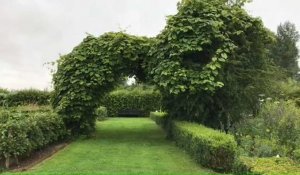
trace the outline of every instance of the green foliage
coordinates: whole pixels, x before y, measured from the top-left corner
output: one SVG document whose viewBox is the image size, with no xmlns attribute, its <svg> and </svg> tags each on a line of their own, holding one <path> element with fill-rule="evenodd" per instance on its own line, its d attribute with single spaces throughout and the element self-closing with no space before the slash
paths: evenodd
<svg viewBox="0 0 300 175">
<path fill-rule="evenodd" d="M 122 77 L 135 75 L 139 81 L 150 81 L 159 88 L 162 94 L 163 105 L 171 117 L 186 120 L 199 122 L 220 129 L 228 120 L 235 122 L 244 114 L 255 113 L 257 110 L 258 94 L 268 94 L 269 86 L 273 81 L 277 71 L 269 58 L 269 47 L 274 41 L 272 33 L 265 28 L 260 20 L 252 17 L 241 7 L 246 1 L 242 0 L 183 0 L 178 6 L 178 13 L 168 17 L 166 28 L 156 37 L 152 38 L 139 37 L 121 33 L 107 33 L 99 37 L 87 36 L 80 45 L 74 48 L 72 52 L 59 58 L 57 72 L 53 75 L 55 93 L 52 104 L 63 118 L 67 127 L 75 133 L 89 133 L 94 130 L 96 116 L 95 111 L 100 104 L 100 100 L 117 85 Z"/>
<path fill-rule="evenodd" d="M 299 55 L 299 51 L 297 46 L 297 42 L 298 42 L 300 37 L 299 33 L 296 28 L 295 24 L 289 22 L 285 22 L 285 23 L 279 25 L 277 29 L 276 44 L 275 43 L 272 49 L 272 57 L 277 65 L 284 69 L 288 74 L 291 77 L 293 77 L 298 73 L 299 69 L 297 59 L 298 61 Z"/>
<path fill-rule="evenodd" d="M 156 123 L 164 128 L 163 125 L 163 124 L 167 117 L 167 113 L 163 112 L 150 112 L 150 116 L 149 117 L 156 122 Z"/>
<path fill-rule="evenodd" d="M 154 46 L 150 51 L 150 57 L 157 58 L 150 61 L 150 74 L 152 75 L 154 83 L 158 85 L 165 93 L 172 94 L 180 94 L 188 91 L 191 94 L 203 91 L 213 92 L 224 85 L 217 77 L 222 66 L 234 49 L 235 45 L 228 36 L 226 28 L 225 20 L 229 21 L 231 8 L 224 3 L 219 1 L 206 1 L 192 0 L 181 2 L 178 7 L 178 13 L 173 16 L 168 16 L 167 25 L 160 35 L 157 36 L 157 41 Z"/>
<path fill-rule="evenodd" d="M 128 88 L 120 88 L 114 91 L 113 91 L 106 96 L 103 101 L 103 106 L 106 106 L 108 112 L 108 116 L 110 117 L 114 117 L 118 116 L 119 112 L 122 111 L 127 110 L 140 111 L 142 117 L 143 116 L 149 116 L 150 111 L 153 111 L 161 109 L 161 95 L 158 91 L 151 87 L 142 87 L 136 86 L 138 87 Z"/>
<path fill-rule="evenodd" d="M 167 113 L 163 112 L 151 112 L 150 114 L 150 118 L 155 121 L 157 125 L 161 126 L 165 131 L 167 135 L 166 134 L 166 138 L 171 139 L 172 139 L 173 135 L 172 137 L 173 129 L 172 131 L 173 127 L 172 120 L 169 118 Z"/>
<path fill-rule="evenodd" d="M 277 82 L 274 86 L 276 90 L 274 94 L 274 96 L 277 98 L 275 99 L 287 100 L 294 101 L 299 108 L 300 106 L 300 83 L 292 79 L 289 79 L 286 81 Z"/>
<path fill-rule="evenodd" d="M 101 106 L 97 108 L 96 111 L 97 120 L 101 120 L 99 121 L 106 119 L 108 116 L 107 112 L 107 108 L 103 106 Z"/>
<path fill-rule="evenodd" d="M 32 89 L 26 89 L 28 90 L 24 90 L 14 91 L 10 92 L 5 98 L 6 102 L 5 102 L 7 106 L 11 106 L 26 105 L 30 104 L 43 105 L 47 105 L 50 103 L 50 99 L 51 93 L 47 91 L 43 91 Z"/>
<path fill-rule="evenodd" d="M 20 157 L 27 155 L 33 151 L 39 149 L 64 137 L 67 133 L 63 122 L 58 116 L 58 115 L 52 112 L 35 112 L 25 113 L 8 110 L 0 110 L 0 159 L 4 158 L 9 161 L 11 157 L 17 159 Z"/>
<path fill-rule="evenodd" d="M 235 126 L 237 130 L 236 131 L 236 137 L 239 144 L 246 152 L 248 156 L 267 157 L 274 156 L 278 155 L 291 157 L 294 150 L 299 148 L 300 138 L 300 109 L 296 107 L 293 102 L 288 102 L 282 101 L 280 102 L 266 102 L 261 109 L 258 116 L 246 119 Z"/>
<path fill-rule="evenodd" d="M 300 149 L 295 149 L 297 150 L 294 150 L 292 154 L 292 158 L 297 161 L 300 162 Z"/>
<path fill-rule="evenodd" d="M 167 25 L 163 31 L 157 38 L 158 41 L 150 51 L 150 55 L 156 59 L 150 60 L 149 67 L 154 82 L 161 90 L 163 97 L 164 106 L 171 117 L 184 120 L 195 121 L 208 125 L 215 128 L 222 128 L 226 123 L 235 122 L 241 118 L 241 114 L 253 113 L 257 111 L 258 94 L 268 94 L 270 87 L 278 70 L 273 66 L 268 56 L 269 51 L 267 48 L 273 41 L 272 35 L 263 25 L 260 19 L 254 18 L 250 16 L 239 6 L 233 5 L 228 5 L 225 1 L 213 0 L 186 0 L 179 5 L 177 14 L 168 18 Z"/>
<path fill-rule="evenodd" d="M 6 108 L 9 109 L 10 111 L 17 112 L 26 113 L 41 112 L 51 112 L 52 110 L 51 106 L 40 106 L 32 104 L 28 105 L 24 105 L 15 107 Z"/>
<path fill-rule="evenodd" d="M 274 175 L 291 174 L 289 175 L 299 174 L 300 172 L 300 168 L 299 164 L 288 158 L 279 158 L 275 157 L 269 158 L 256 158 L 242 157 L 241 159 L 244 164 L 246 164 L 251 171 L 252 173 L 257 174 Z"/>
<path fill-rule="evenodd" d="M 6 89 L 0 88 L 0 93 L 3 94 L 8 94 L 10 92 Z"/>
<path fill-rule="evenodd" d="M 137 37 L 120 32 L 118 33 L 107 33 L 99 37 L 87 36 L 79 46 L 75 47 L 71 53 L 66 55 L 62 56 L 58 62 L 57 72 L 53 75 L 54 87 L 54 94 L 52 104 L 62 117 L 68 129 L 71 129 L 73 134 L 87 134 L 94 130 L 96 117 L 95 112 L 100 103 L 100 99 L 107 93 L 111 91 L 119 81 L 118 80 L 126 75 L 130 76 L 135 75 L 140 79 L 143 79 L 144 75 L 143 67 L 144 65 L 144 60 L 151 44 L 152 40 L 144 37 Z"/>
<path fill-rule="evenodd" d="M 0 93 L 0 106 L 5 106 L 6 104 L 6 99 L 8 95 L 4 93 Z"/>
<path fill-rule="evenodd" d="M 7 89 L 0 88 L 0 107 L 3 106 L 5 106 L 6 102 L 7 94 L 8 96 L 9 92 Z"/>
</svg>

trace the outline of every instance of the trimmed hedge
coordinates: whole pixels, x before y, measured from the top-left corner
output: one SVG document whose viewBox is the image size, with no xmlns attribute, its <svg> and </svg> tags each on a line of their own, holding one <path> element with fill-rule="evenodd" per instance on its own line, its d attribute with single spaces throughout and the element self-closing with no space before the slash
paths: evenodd
<svg viewBox="0 0 300 175">
<path fill-rule="evenodd" d="M 47 91 L 43 91 L 32 89 L 26 89 L 28 90 L 13 91 L 7 94 L 5 100 L 6 105 L 9 106 L 14 106 L 31 104 L 42 105 L 49 105 L 50 103 L 50 99 L 51 93 Z"/>
<path fill-rule="evenodd" d="M 4 159 L 7 168 L 8 168 L 13 159 L 17 163 L 19 158 L 29 155 L 34 150 L 40 149 L 49 144 L 64 138 L 67 133 L 65 126 L 61 118 L 55 113 L 51 111 L 47 112 L 18 112 L 10 110 L 0 110 L 0 159 Z"/>
<path fill-rule="evenodd" d="M 100 120 L 104 120 L 108 117 L 107 113 L 107 111 L 106 107 L 101 106 L 96 109 L 97 120 L 102 121 Z"/>
<path fill-rule="evenodd" d="M 120 89 L 113 91 L 107 95 L 104 99 L 102 103 L 107 109 L 108 118 L 109 117 L 113 117 L 118 116 L 119 113 L 126 111 L 132 111 L 138 113 L 142 116 L 148 116 L 151 111 L 159 110 L 161 107 L 161 94 L 157 91 L 151 88 L 145 89 L 139 88 L 141 87 L 135 87 L 137 88 L 127 89 Z"/>
<path fill-rule="evenodd" d="M 166 129 L 178 146 L 182 148 L 186 151 L 200 164 L 205 167 L 210 168 L 216 171 L 221 172 L 230 172 L 234 167 L 237 155 L 237 144 L 233 136 L 228 134 L 223 133 L 219 131 L 211 129 L 199 124 L 187 122 L 179 121 L 169 121 L 167 115 L 163 113 L 151 113 L 150 116 L 153 119 L 160 125 Z"/>
<path fill-rule="evenodd" d="M 187 151 L 195 158 L 197 162 L 206 167 L 208 167 L 220 172 L 229 172 L 233 167 L 235 160 L 237 152 L 237 144 L 233 136 L 217 131 L 195 123 L 183 122 L 175 122 L 174 124 L 173 137 L 177 144 L 177 145 L 181 147 Z"/>
</svg>

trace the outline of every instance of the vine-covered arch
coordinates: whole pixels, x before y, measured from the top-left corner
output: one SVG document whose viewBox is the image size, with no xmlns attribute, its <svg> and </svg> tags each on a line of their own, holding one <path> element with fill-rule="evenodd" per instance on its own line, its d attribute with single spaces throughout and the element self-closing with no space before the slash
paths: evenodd
<svg viewBox="0 0 300 175">
<path fill-rule="evenodd" d="M 265 47 L 270 41 L 268 32 L 263 26 L 261 21 L 248 15 L 241 7 L 239 3 L 235 3 L 231 0 L 183 0 L 178 6 L 178 14 L 168 17 L 166 28 L 155 38 L 140 37 L 129 35 L 122 32 L 104 34 L 99 37 L 87 36 L 80 45 L 74 48 L 72 52 L 59 58 L 57 72 L 53 75 L 54 87 L 53 105 L 64 119 L 67 127 L 74 133 L 90 133 L 95 127 L 95 110 L 99 103 L 102 96 L 111 90 L 121 77 L 125 75 L 136 75 L 138 79 L 145 81 L 147 80 L 154 84 L 161 90 L 167 111 L 173 116 L 185 117 L 189 120 L 203 121 L 202 117 L 206 113 L 212 114 L 216 111 L 222 113 L 227 102 L 223 102 L 219 97 L 228 99 L 232 98 L 232 94 L 219 91 L 226 83 L 234 83 L 241 78 L 230 72 L 230 69 L 237 69 L 241 70 L 247 68 L 249 72 L 258 69 L 262 69 L 268 64 L 265 54 Z M 245 87 L 254 82 L 248 79 L 242 83 Z"/>
<path fill-rule="evenodd" d="M 113 89 L 122 77 L 126 76 L 135 75 L 138 79 L 144 80 L 145 74 L 143 70 L 144 62 L 150 47 L 152 39 L 144 37 L 138 37 L 119 32 L 117 33 L 107 33 L 99 37 L 87 36 L 79 46 L 75 47 L 70 54 L 62 56 L 58 63 L 58 68 L 53 77 L 55 86 L 54 92 L 53 105 L 63 117 L 67 127 L 74 132 L 89 132 L 94 129 L 95 121 L 95 116 L 94 112 L 98 105 L 102 96 Z"/>
</svg>

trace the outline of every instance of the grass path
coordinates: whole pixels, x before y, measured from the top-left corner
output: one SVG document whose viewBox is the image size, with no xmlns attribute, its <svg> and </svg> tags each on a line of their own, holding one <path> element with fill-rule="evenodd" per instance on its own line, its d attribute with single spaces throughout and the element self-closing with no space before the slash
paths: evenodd
<svg viewBox="0 0 300 175">
<path fill-rule="evenodd" d="M 172 142 L 165 139 L 164 132 L 151 120 L 147 118 L 112 118 L 105 121 L 97 123 L 97 131 L 95 135 L 92 139 L 81 139 L 74 142 L 70 145 L 50 158 L 32 168 L 29 172 L 32 173 L 40 173 L 38 172 L 48 173 L 71 174 L 78 173 L 117 174 L 184 174 L 211 174 L 210 171 L 202 168 L 198 165 L 187 155 L 181 150 L 176 147 Z"/>
</svg>

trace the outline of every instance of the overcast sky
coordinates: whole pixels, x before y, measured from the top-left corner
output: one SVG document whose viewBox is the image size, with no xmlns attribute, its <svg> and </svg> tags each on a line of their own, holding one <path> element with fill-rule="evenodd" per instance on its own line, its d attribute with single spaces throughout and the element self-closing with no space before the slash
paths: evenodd
<svg viewBox="0 0 300 175">
<path fill-rule="evenodd" d="M 51 88 L 51 77 L 49 69 L 42 64 L 59 59 L 59 54 L 65 54 L 71 51 L 73 47 L 80 43 L 87 33 L 97 36 L 109 31 L 114 31 L 125 30 L 129 33 L 138 35 L 155 36 L 162 30 L 165 25 L 165 16 L 176 13 L 176 5 L 179 0 L 0 0 L 0 87 L 12 89 L 34 88 L 41 89 Z M 300 27 L 300 13 L 298 13 L 300 6 L 300 1 L 296 0 L 255 0 L 245 8 L 253 15 L 261 17 L 267 27 L 274 31 L 280 23 L 288 20 L 296 24 L 299 31 Z"/>
</svg>

